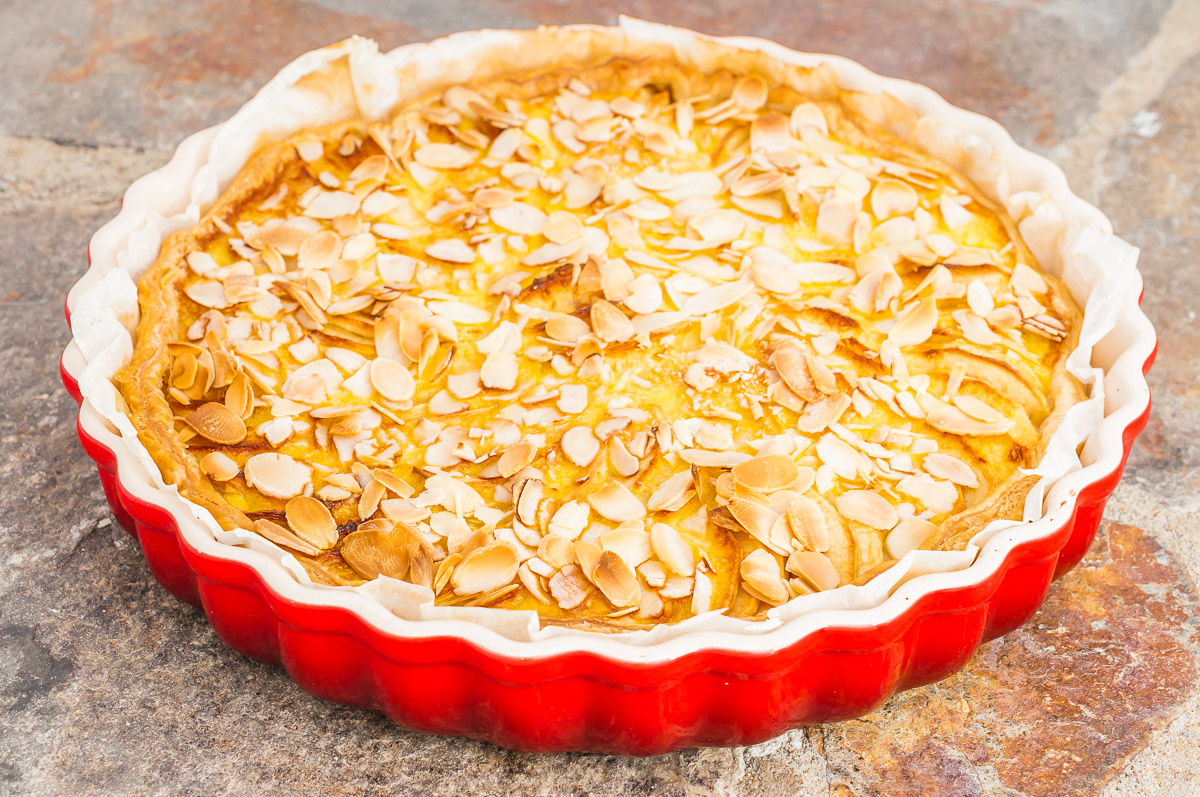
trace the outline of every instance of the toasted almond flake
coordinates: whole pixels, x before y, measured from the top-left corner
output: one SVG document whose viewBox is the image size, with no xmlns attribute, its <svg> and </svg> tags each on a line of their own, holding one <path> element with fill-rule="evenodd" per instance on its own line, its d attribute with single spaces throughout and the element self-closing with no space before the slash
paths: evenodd
<svg viewBox="0 0 1200 797">
<path fill-rule="evenodd" d="M 461 169 L 474 163 L 477 158 L 478 154 L 475 150 L 457 144 L 431 143 L 422 146 L 416 149 L 413 156 L 418 163 L 429 168 L 438 169 Z"/>
<path fill-rule="evenodd" d="M 724 283 L 702 291 L 688 298 L 683 307 L 684 311 L 691 315 L 702 316 L 717 312 L 736 303 L 746 296 L 752 288 L 751 282 L 741 280 L 736 282 Z"/>
<path fill-rule="evenodd" d="M 315 136 L 306 134 L 296 140 L 295 147 L 298 155 L 306 162 L 310 163 L 320 159 L 324 153 L 324 146 L 322 141 Z"/>
<path fill-rule="evenodd" d="M 447 377 L 447 391 L 457 399 L 469 399 L 481 393 L 481 381 L 479 372 L 471 371 L 458 374 L 453 374 Z"/>
<path fill-rule="evenodd" d="M 555 211 L 549 215 L 541 232 L 550 241 L 557 244 L 566 244 L 579 238 L 584 232 L 584 226 L 577 215 L 566 211 Z"/>
<path fill-rule="evenodd" d="M 777 605 L 786 601 L 789 595 L 778 562 L 767 550 L 757 549 L 747 555 L 741 562 L 740 571 L 743 587 L 755 597 L 773 605 Z"/>
<path fill-rule="evenodd" d="M 777 454 L 757 456 L 732 468 L 732 476 L 737 484 L 753 492 L 768 493 L 792 486 L 800 477 L 800 470 L 790 457 Z"/>
<path fill-rule="evenodd" d="M 183 418 L 185 423 L 208 440 L 224 445 L 231 445 L 241 442 L 247 434 L 247 429 L 241 417 L 222 404 L 214 402 L 207 402 Z"/>
<path fill-rule="evenodd" d="M 841 578 L 834 564 L 826 554 L 814 551 L 796 551 L 789 556 L 786 567 L 788 571 L 801 577 L 819 592 L 836 588 L 841 582 Z"/>
<path fill-rule="evenodd" d="M 806 353 L 800 346 L 788 340 L 776 348 L 772 358 L 772 362 L 783 381 L 791 391 L 806 401 L 816 401 L 822 397 L 822 393 L 817 388 L 810 373 Z"/>
<path fill-rule="evenodd" d="M 735 104 L 744 111 L 756 111 L 766 103 L 768 91 L 766 82 L 756 74 L 739 79 L 733 90 L 731 97 Z"/>
<path fill-rule="evenodd" d="M 613 113 L 630 118 L 636 118 L 640 117 L 645 113 L 646 107 L 642 104 L 624 96 L 619 96 L 610 101 L 609 105 Z"/>
<path fill-rule="evenodd" d="M 932 452 L 925 455 L 921 462 L 923 468 L 936 478 L 947 480 L 955 484 L 970 488 L 977 488 L 979 484 L 978 478 L 974 470 L 963 461 L 947 454 L 936 452 Z"/>
<path fill-rule="evenodd" d="M 451 582 L 454 592 L 459 595 L 473 595 L 492 591 L 512 582 L 517 574 L 519 559 L 517 552 L 511 545 L 503 542 L 494 542 L 478 548 L 468 553 L 454 571 Z"/>
<path fill-rule="evenodd" d="M 749 454 L 733 451 L 713 451 L 695 448 L 685 448 L 678 452 L 681 458 L 689 464 L 701 467 L 711 467 L 730 468 L 742 463 L 751 458 Z"/>
<path fill-rule="evenodd" d="M 218 282 L 203 280 L 196 282 L 189 282 L 184 289 L 184 293 L 193 301 L 205 307 L 213 309 L 225 309 L 231 305 L 227 298 L 225 286 Z"/>
<path fill-rule="evenodd" d="M 371 481 L 364 488 L 359 498 L 358 507 L 359 517 L 364 520 L 370 519 L 379 510 L 381 502 L 385 495 L 385 488 L 379 481 Z"/>
<path fill-rule="evenodd" d="M 308 496 L 298 496 L 289 500 L 285 507 L 285 514 L 288 524 L 296 534 L 315 547 L 322 550 L 332 548 L 338 541 L 337 525 L 327 507 L 322 502 Z"/>
<path fill-rule="evenodd" d="M 584 236 L 564 244 L 549 242 L 538 247 L 522 258 L 522 264 L 532 266 L 538 266 L 550 264 L 574 256 L 583 248 L 587 241 Z"/>
<path fill-rule="evenodd" d="M 1014 421 L 1007 419 L 991 422 L 982 421 L 972 417 L 956 407 L 944 405 L 935 408 L 927 414 L 926 421 L 933 427 L 952 434 L 972 436 L 981 435 L 997 435 L 1007 433 L 1014 425 Z"/>
<path fill-rule="evenodd" d="M 794 141 L 790 133 L 788 118 L 779 113 L 772 110 L 759 115 L 752 121 L 751 128 L 750 145 L 752 150 L 757 151 L 771 153 L 787 150 Z"/>
<path fill-rule="evenodd" d="M 725 209 L 717 209 L 695 216 L 688 222 L 688 226 L 697 233 L 704 242 L 711 246 L 718 246 L 736 240 L 741 234 L 745 227 L 745 217 L 736 211 Z"/>
<path fill-rule="evenodd" d="M 425 254 L 436 259 L 447 262 L 468 264 L 476 262 L 477 252 L 460 239 L 444 239 L 434 242 L 425 248 Z"/>
<path fill-rule="evenodd" d="M 888 340 L 901 347 L 917 345 L 926 341 L 932 333 L 938 321 L 938 313 L 936 299 L 930 297 L 911 305 L 900 314 L 888 335 Z"/>
<path fill-rule="evenodd" d="M 598 540 L 602 550 L 615 552 L 629 565 L 635 568 L 650 559 L 653 554 L 650 536 L 643 528 L 641 521 L 633 521 L 629 523 L 623 523 L 615 529 L 599 536 Z"/>
<path fill-rule="evenodd" d="M 230 480 L 241 471 L 236 461 L 222 452 L 214 451 L 205 455 L 201 460 L 200 464 L 206 475 L 212 480 L 221 482 Z"/>
<path fill-rule="evenodd" d="M 345 191 L 321 191 L 303 211 L 305 216 L 317 219 L 332 219 L 342 216 L 357 213 L 361 202 L 355 195 Z"/>
<path fill-rule="evenodd" d="M 252 525 L 255 531 L 268 540 L 302 554 L 313 556 L 320 554 L 319 550 L 279 524 L 264 518 L 256 520 Z"/>
<path fill-rule="evenodd" d="M 531 236 L 541 234 L 547 221 L 547 215 L 537 207 L 520 201 L 514 201 L 509 204 L 493 207 L 489 213 L 490 220 L 498 226 L 507 231 L 518 234 Z M 475 198 L 478 202 L 478 193 Z"/>
<path fill-rule="evenodd" d="M 621 607 L 636 606 L 640 599 L 641 590 L 635 571 L 614 551 L 603 551 L 591 573 L 591 580 L 614 606 Z"/>
<path fill-rule="evenodd" d="M 886 537 L 886 547 L 889 556 L 894 559 L 901 559 L 911 551 L 919 549 L 926 540 L 937 531 L 937 527 L 928 521 L 917 519 L 902 520 Z"/>
<path fill-rule="evenodd" d="M 519 368 L 515 355 L 502 351 L 494 351 L 486 356 L 480 371 L 481 384 L 490 389 L 509 390 L 515 389 Z"/>
<path fill-rule="evenodd" d="M 563 538 L 570 540 L 577 538 L 587 526 L 590 515 L 590 509 L 587 504 L 579 501 L 569 501 L 562 504 L 553 514 L 548 524 L 548 532 L 552 535 L 559 535 Z"/>
<path fill-rule="evenodd" d="M 1002 423 L 1007 420 L 1004 415 L 981 400 L 971 395 L 960 394 L 954 396 L 952 400 L 955 406 L 975 419 L 988 423 Z"/>
<path fill-rule="evenodd" d="M 633 325 L 625 314 L 613 304 L 605 300 L 598 300 L 591 306 L 590 315 L 592 328 L 600 339 L 606 342 L 623 342 L 633 338 L 635 331 Z"/>
<path fill-rule="evenodd" d="M 415 381 L 408 369 L 402 364 L 394 360 L 377 358 L 371 361 L 369 371 L 370 382 L 373 388 L 388 401 L 401 402 L 411 400 L 415 393 Z"/>
<path fill-rule="evenodd" d="M 666 479 L 652 492 L 647 502 L 647 508 L 653 511 L 662 511 L 675 506 L 686 494 L 692 483 L 692 477 L 690 471 L 684 470 Z M 675 511 L 671 509 L 667 511 Z"/>
<path fill-rule="evenodd" d="M 651 527 L 650 540 L 654 554 L 665 566 L 678 575 L 685 576 L 692 574 L 695 565 L 695 559 L 693 551 L 679 531 L 673 527 L 662 523 L 656 523 Z"/>
<path fill-rule="evenodd" d="M 564 191 L 564 206 L 568 209 L 577 209 L 587 207 L 599 197 L 604 185 L 603 179 L 590 170 L 587 174 L 571 173 L 567 179 Z"/>
<path fill-rule="evenodd" d="M 306 486 L 311 485 L 311 471 L 308 465 L 297 461 L 289 456 L 277 453 L 262 453 L 250 457 L 246 462 L 244 468 L 244 478 L 251 487 L 268 496 L 283 499 L 289 499 L 301 494 Z"/>
<path fill-rule="evenodd" d="M 850 490 L 834 498 L 835 505 L 839 513 L 851 520 L 884 531 L 891 529 L 899 522 L 899 514 L 889 501 L 878 493 L 870 490 Z"/>
<path fill-rule="evenodd" d="M 568 564 L 560 570 L 550 579 L 549 584 L 551 594 L 559 607 L 565 610 L 570 610 L 576 608 L 585 601 L 592 589 L 589 583 L 583 579 L 581 569 L 573 564 Z"/>
<path fill-rule="evenodd" d="M 620 482 L 612 481 L 587 497 L 587 501 L 598 514 L 611 521 L 621 522 L 643 518 L 646 513 L 645 505 Z"/>
<path fill-rule="evenodd" d="M 694 614 L 702 614 L 711 610 L 712 606 L 713 583 L 710 575 L 698 566 L 693 578 L 694 583 L 692 593 L 691 609 Z"/>
<path fill-rule="evenodd" d="M 785 513 L 790 530 L 800 549 L 811 550 L 822 552 L 829 550 L 830 540 L 824 512 L 815 500 L 800 495 L 792 500 Z"/>
<path fill-rule="evenodd" d="M 934 479 L 924 474 L 916 474 L 903 477 L 896 485 L 896 491 L 915 499 L 926 508 L 937 514 L 947 514 L 952 511 L 958 499 L 959 495 L 957 488 L 951 482 Z"/>
<path fill-rule="evenodd" d="M 916 208 L 918 203 L 918 197 L 916 191 L 908 184 L 897 180 L 885 178 L 879 181 L 871 192 L 870 201 L 872 213 L 876 219 L 881 221 L 889 219 L 895 216 L 911 214 Z"/>
<path fill-rule="evenodd" d="M 498 461 L 497 466 L 500 476 L 505 479 L 509 478 L 530 465 L 537 454 L 537 449 L 533 444 L 527 441 L 521 441 L 505 450 Z"/>
<path fill-rule="evenodd" d="M 545 492 L 545 483 L 540 479 L 532 478 L 523 480 L 513 489 L 513 503 L 518 519 L 528 526 L 534 526 L 537 522 L 538 510 Z"/>
<path fill-rule="evenodd" d="M 613 469 L 622 476 L 629 477 L 634 476 L 640 469 L 640 463 L 637 457 L 633 456 L 628 450 L 625 443 L 620 437 L 614 436 L 609 440 L 608 451 L 609 461 Z"/>
<path fill-rule="evenodd" d="M 780 546 L 771 533 L 780 515 L 764 499 L 751 495 L 734 494 L 729 501 L 728 508 L 731 515 L 752 536 L 769 549 L 786 556 L 788 551 Z"/>
<path fill-rule="evenodd" d="M 591 428 L 580 426 L 569 428 L 562 436 L 560 444 L 564 454 L 578 467 L 586 467 L 593 461 L 600 451 L 600 442 Z"/>
<path fill-rule="evenodd" d="M 590 333 L 591 329 L 587 323 L 576 316 L 565 314 L 556 314 L 545 322 L 545 332 L 551 338 L 561 342 L 575 344 Z"/>
</svg>

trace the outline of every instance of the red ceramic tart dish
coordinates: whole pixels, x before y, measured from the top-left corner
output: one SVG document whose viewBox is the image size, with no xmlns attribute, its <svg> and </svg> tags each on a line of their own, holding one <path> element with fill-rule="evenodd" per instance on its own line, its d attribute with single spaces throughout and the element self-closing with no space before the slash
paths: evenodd
<svg viewBox="0 0 1200 797">
<path fill-rule="evenodd" d="M 1153 332 L 1132 299 L 1106 299 L 1112 279 L 1087 264 L 1127 255 L 1101 215 L 1065 190 L 1060 174 L 982 121 L 917 88 L 765 45 L 765 55 L 634 22 L 621 34 L 594 28 L 452 37 L 480 58 L 459 80 L 415 77 L 408 99 L 368 114 L 363 85 L 446 58 L 445 41 L 380 57 L 355 39 L 276 79 L 289 91 L 320 90 L 330 108 L 354 85 L 353 112 L 279 131 L 235 170 L 213 158 L 222 129 L 189 138 L 170 165 L 132 187 L 122 214 L 93 240 L 94 267 L 68 299 L 77 337 L 63 359 L 64 382 L 81 399 L 80 434 L 120 521 L 138 536 L 156 577 L 183 599 L 202 606 L 220 635 L 245 654 L 283 664 L 304 687 L 329 698 L 380 709 L 407 726 L 540 750 L 588 749 L 648 754 L 685 746 L 755 742 L 797 725 L 861 714 L 897 689 L 937 679 L 961 666 L 980 642 L 1018 626 L 1037 608 L 1051 580 L 1081 558 L 1149 408 L 1143 374 L 1153 356 Z M 1026 191 L 1018 199 L 962 148 L 940 144 L 930 130 L 976 134 Z M 160 252 L 125 271 L 114 265 L 155 205 L 180 211 L 158 229 Z M 228 184 L 197 216 L 180 204 L 209 161 Z M 1094 372 L 1067 357 L 1082 347 L 1105 376 L 1107 412 L 1099 413 Z M 530 36 L 562 60 L 536 61 L 504 49 Z M 253 107 L 270 108 L 268 89 L 226 127 L 254 129 Z M 140 275 L 140 314 L 131 317 L 130 275 Z M 645 643 L 617 633 L 653 628 Z"/>
</svg>

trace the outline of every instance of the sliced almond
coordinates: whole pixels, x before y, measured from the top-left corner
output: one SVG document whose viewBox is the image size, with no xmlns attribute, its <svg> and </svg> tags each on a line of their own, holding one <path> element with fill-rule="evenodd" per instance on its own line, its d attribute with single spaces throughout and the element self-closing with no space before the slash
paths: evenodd
<svg viewBox="0 0 1200 797">
<path fill-rule="evenodd" d="M 587 497 L 587 501 L 598 514 L 607 519 L 616 522 L 620 522 L 639 519 L 645 517 L 646 509 L 642 502 L 620 482 L 612 481 Z"/>
<path fill-rule="evenodd" d="M 591 580 L 614 606 L 621 607 L 638 605 L 641 590 L 635 571 L 616 552 L 604 550 L 591 573 Z"/>
<path fill-rule="evenodd" d="M 534 526 L 537 522 L 538 510 L 545 492 L 545 483 L 540 479 L 531 478 L 522 481 L 513 489 L 513 503 L 518 519 L 528 526 Z"/>
<path fill-rule="evenodd" d="M 516 576 L 519 563 L 519 558 L 516 551 L 511 545 L 501 542 L 494 542 L 471 550 L 454 571 L 451 582 L 454 592 L 459 595 L 473 595 L 489 592 L 512 582 Z"/>
<path fill-rule="evenodd" d="M 734 467 L 732 473 L 734 480 L 741 486 L 754 492 L 768 493 L 788 487 L 795 483 L 801 473 L 798 467 L 787 455 L 759 455 Z"/>
<path fill-rule="evenodd" d="M 382 396 L 389 401 L 400 402 L 411 400 L 415 393 L 415 381 L 408 369 L 402 364 L 394 360 L 377 358 L 371 361 L 369 372 L 369 376 L 372 387 Z"/>
<path fill-rule="evenodd" d="M 576 214 L 565 211 L 555 211 L 549 215 L 541 232 L 550 241 L 557 244 L 566 244 L 579 238 L 584 232 L 584 226 Z"/>
<path fill-rule="evenodd" d="M 781 548 L 772 536 L 772 530 L 780 515 L 766 501 L 755 496 L 736 494 L 729 501 L 728 509 L 736 521 L 752 536 L 765 546 L 785 556 L 789 552 Z"/>
<path fill-rule="evenodd" d="M 963 461 L 947 454 L 932 451 L 921 460 L 922 467 L 933 476 L 969 488 L 977 488 L 980 483 L 974 470 Z"/>
<path fill-rule="evenodd" d="M 311 485 L 311 471 L 308 465 L 297 461 L 289 456 L 277 453 L 262 453 L 249 458 L 244 467 L 244 478 L 251 487 L 268 496 L 283 499 L 289 499 L 301 494 L 306 486 Z"/>
<path fill-rule="evenodd" d="M 337 525 L 325 504 L 313 498 L 305 496 L 298 496 L 288 501 L 285 507 L 285 514 L 289 525 L 295 533 L 318 549 L 327 549 L 333 547 L 338 540 Z"/>
<path fill-rule="evenodd" d="M 605 300 L 598 300 L 591 307 L 590 315 L 592 328 L 600 339 L 606 342 L 623 342 L 631 339 L 635 334 L 635 328 L 626 315 L 613 304 Z"/>
<path fill-rule="evenodd" d="M 937 527 L 928 521 L 917 519 L 909 519 L 901 522 L 888 533 L 886 540 L 886 547 L 889 556 L 894 559 L 901 559 L 911 551 L 919 549 L 926 540 L 937 531 Z"/>
<path fill-rule="evenodd" d="M 600 536 L 598 540 L 602 550 L 616 552 L 626 563 L 635 568 L 652 557 L 652 549 L 650 535 L 642 529 L 642 521 L 632 521 Z"/>
<path fill-rule="evenodd" d="M 870 201 L 872 213 L 877 220 L 882 221 L 898 215 L 906 215 L 911 213 L 917 208 L 918 198 L 916 191 L 908 184 L 897 180 L 884 178 L 877 183 L 871 193 Z"/>
<path fill-rule="evenodd" d="M 692 482 L 692 476 L 690 471 L 684 470 L 668 478 L 652 492 L 647 502 L 647 508 L 652 511 L 673 511 L 679 508 L 678 503 L 685 497 Z"/>
<path fill-rule="evenodd" d="M 550 579 L 549 584 L 551 594 L 559 607 L 565 610 L 570 610 L 579 606 L 588 596 L 592 590 L 591 585 L 583 578 L 581 569 L 572 563 L 564 567 Z"/>
<path fill-rule="evenodd" d="M 786 519 L 799 549 L 822 552 L 829 551 L 830 539 L 825 516 L 819 504 L 811 498 L 801 496 L 792 500 L 786 511 Z"/>
<path fill-rule="evenodd" d="M 815 401 L 821 398 L 822 394 L 817 388 L 808 367 L 806 352 L 798 345 L 789 341 L 778 346 L 773 355 L 772 361 L 780 376 L 789 389 L 806 401 Z"/>
<path fill-rule="evenodd" d="M 789 556 L 786 567 L 788 571 L 799 576 L 809 583 L 815 590 L 820 591 L 830 590 L 838 587 L 841 582 L 841 578 L 831 559 L 823 553 L 812 551 L 796 551 Z"/>
<path fill-rule="evenodd" d="M 289 548 L 294 551 L 311 556 L 320 555 L 320 550 L 305 541 L 286 528 L 275 522 L 265 519 L 259 519 L 253 522 L 253 529 L 263 537 L 279 545 Z"/>
<path fill-rule="evenodd" d="M 207 402 L 183 418 L 184 422 L 202 436 L 209 440 L 224 445 L 232 445 L 240 442 L 246 437 L 247 431 L 245 424 L 241 417 L 221 403 Z"/>
<path fill-rule="evenodd" d="M 731 97 L 735 104 L 744 111 L 755 111 L 762 107 L 767 101 L 768 90 L 766 82 L 756 74 L 739 79 L 734 88 Z"/>
<path fill-rule="evenodd" d="M 894 506 L 878 493 L 868 490 L 849 490 L 835 498 L 834 503 L 839 513 L 848 519 L 881 530 L 891 530 L 899 521 L 899 515 Z"/>
<path fill-rule="evenodd" d="M 901 312 L 888 335 L 888 340 L 901 347 L 917 345 L 926 341 L 932 333 L 938 321 L 938 312 L 935 298 L 930 297 L 920 301 Z"/>
<path fill-rule="evenodd" d="M 1006 419 L 990 422 L 982 421 L 972 417 L 956 407 L 943 405 L 935 408 L 927 414 L 926 421 L 933 427 L 952 434 L 971 436 L 998 435 L 1007 433 L 1014 425 L 1014 421 Z"/>
<path fill-rule="evenodd" d="M 529 466 L 533 461 L 537 453 L 537 448 L 531 443 L 527 441 L 521 441 L 506 449 L 497 462 L 497 468 L 501 477 L 507 479 Z"/>
<path fill-rule="evenodd" d="M 678 530 L 671 526 L 661 523 L 654 523 L 650 533 L 651 544 L 655 555 L 665 566 L 678 575 L 682 576 L 691 575 L 695 566 L 695 557 L 692 549 Z"/>
<path fill-rule="evenodd" d="M 431 143 L 417 148 L 413 154 L 414 159 L 423 166 L 436 169 L 461 169 L 473 164 L 479 155 L 476 151 L 457 144 Z"/>
<path fill-rule="evenodd" d="M 588 467 L 599 453 L 601 445 L 593 430 L 587 427 L 577 426 L 567 430 L 559 441 L 563 452 L 569 460 L 579 467 Z"/>
<path fill-rule="evenodd" d="M 640 469 L 640 461 L 630 453 L 624 441 L 619 436 L 615 436 L 610 439 L 608 447 L 608 458 L 613 469 L 622 476 L 629 477 L 634 476 Z"/>
<path fill-rule="evenodd" d="M 779 605 L 787 600 L 788 592 L 778 562 L 773 555 L 762 549 L 756 549 L 749 554 L 741 561 L 740 572 L 743 587 L 755 597 L 773 605 Z"/>
<path fill-rule="evenodd" d="M 222 452 L 214 451 L 205 455 L 200 462 L 201 467 L 209 478 L 215 481 L 227 481 L 235 476 L 240 472 L 240 468 L 235 460 Z"/>
</svg>

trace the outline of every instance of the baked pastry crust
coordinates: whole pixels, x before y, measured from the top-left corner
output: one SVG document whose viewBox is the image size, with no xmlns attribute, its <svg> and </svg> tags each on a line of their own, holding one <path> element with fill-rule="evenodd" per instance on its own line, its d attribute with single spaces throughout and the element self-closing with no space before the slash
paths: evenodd
<svg viewBox="0 0 1200 797">
<path fill-rule="evenodd" d="M 800 593 L 869 579 L 911 548 L 959 549 L 991 519 L 1018 518 L 1034 478 L 1018 470 L 1036 465 L 1062 415 L 1082 394 L 1065 368 L 1080 316 L 1058 281 L 1038 271 L 1012 220 L 961 176 L 867 121 L 851 91 L 812 99 L 753 75 L 695 73 L 665 59 L 615 60 L 591 67 L 540 71 L 451 89 L 406 104 L 388 124 L 348 124 L 304 133 L 257 153 L 196 228 L 173 235 L 139 285 L 141 314 L 133 360 L 116 378 L 136 428 L 164 477 L 228 528 L 252 529 L 291 549 L 317 582 L 354 585 L 382 573 L 431 587 L 440 603 L 536 609 L 545 621 L 604 631 L 674 621 L 713 607 L 751 618 Z M 327 389 L 307 394 L 295 371 L 322 361 Z M 314 222 L 291 239 L 269 223 L 292 215 Z M 516 342 L 481 343 L 513 318 Z M 358 376 L 358 401 L 331 396 Z M 346 457 L 336 441 L 362 435 Z M 704 173 L 684 190 L 673 176 Z M 444 499 L 428 497 L 432 477 Z"/>
</svg>

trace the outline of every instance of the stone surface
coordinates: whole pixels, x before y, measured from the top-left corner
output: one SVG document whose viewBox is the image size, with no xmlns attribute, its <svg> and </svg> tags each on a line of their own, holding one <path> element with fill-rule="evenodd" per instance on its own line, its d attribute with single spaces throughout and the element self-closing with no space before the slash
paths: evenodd
<svg viewBox="0 0 1200 797">
<path fill-rule="evenodd" d="M 1200 610 L 1194 584 L 1200 577 L 1200 394 L 1197 387 L 1200 226 L 1194 200 L 1200 173 L 1200 0 L 1036 0 L 869 0 L 855 4 L 739 2 L 550 2 L 215 0 L 177 6 L 157 0 L 48 1 L 0 4 L 0 398 L 0 740 L 0 794 L 76 794 L 721 794 L 725 795 L 1024 794 L 1197 794 L 1200 735 Z M 474 742 L 408 733 L 371 713 L 322 702 L 301 691 L 281 672 L 227 650 L 197 611 L 169 597 L 151 578 L 134 541 L 112 523 L 91 464 L 74 440 L 74 407 L 57 382 L 57 357 L 67 338 L 61 299 L 82 268 L 89 234 L 115 212 L 120 193 L 133 177 L 161 164 L 184 134 L 224 118 L 294 54 L 358 31 L 389 47 L 469 27 L 612 20 L 619 11 L 714 32 L 764 35 L 794 47 L 845 54 L 878 71 L 926 82 L 958 104 L 999 117 L 1020 142 L 1053 155 L 1085 197 L 1098 202 L 1122 234 L 1144 249 L 1145 305 L 1163 339 L 1152 380 L 1156 410 L 1107 513 L 1110 522 L 1084 564 L 1059 581 L 1032 624 L 984 647 L 962 674 L 903 695 L 861 720 L 792 732 L 755 748 L 691 750 L 647 760 L 582 755 L 528 756 Z"/>
</svg>

